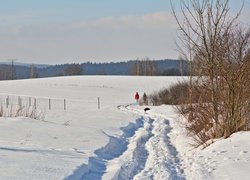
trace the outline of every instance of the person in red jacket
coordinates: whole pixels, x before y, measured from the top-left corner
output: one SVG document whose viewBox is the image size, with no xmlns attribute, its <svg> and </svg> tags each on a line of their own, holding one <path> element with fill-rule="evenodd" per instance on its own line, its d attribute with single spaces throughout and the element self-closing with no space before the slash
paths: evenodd
<svg viewBox="0 0 250 180">
<path fill-rule="evenodd" d="M 135 99 L 138 105 L 139 98 L 139 96 L 138 92 L 136 92 L 135 97 Z"/>
</svg>

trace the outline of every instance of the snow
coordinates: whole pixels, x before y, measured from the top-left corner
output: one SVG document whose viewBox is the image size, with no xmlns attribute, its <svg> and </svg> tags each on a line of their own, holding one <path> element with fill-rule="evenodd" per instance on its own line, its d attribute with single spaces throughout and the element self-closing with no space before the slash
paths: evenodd
<svg viewBox="0 0 250 180">
<path fill-rule="evenodd" d="M 112 76 L 75 76 L 73 77 L 65 77 L 8 81 L 0 81 L 0 101 L 5 109 L 6 96 L 10 96 L 10 104 L 17 105 L 17 97 L 21 96 L 23 105 L 28 105 L 29 97 L 37 99 L 38 108 L 46 113 L 44 119 L 37 120 L 24 117 L 0 117 L 0 179 L 65 179 L 69 180 L 80 179 L 115 179 L 134 179 L 138 180 L 143 179 L 189 179 L 193 180 L 208 179 L 249 179 L 250 157 L 250 132 L 239 132 L 226 139 L 219 139 L 205 149 L 191 147 L 191 139 L 186 135 L 184 119 L 176 113 L 174 107 L 165 105 L 157 107 L 150 107 L 151 111 L 143 112 L 145 107 L 136 105 L 134 99 L 134 93 L 138 91 L 141 96 L 144 92 L 149 94 L 183 79 L 179 77 L 158 77 Z M 97 100 L 99 96 L 102 108 L 98 109 Z M 67 107 L 64 111 L 63 102 L 66 98 Z M 48 106 L 48 99 L 51 99 L 51 111 Z"/>
<path fill-rule="evenodd" d="M 249 179 L 250 157 L 250 143 L 249 139 L 250 135 L 250 132 L 240 132 L 233 134 L 230 138 L 223 140 L 218 140 L 203 151 L 201 157 L 204 156 L 204 157 L 206 161 L 210 166 L 210 167 L 209 171 L 213 171 L 212 172 L 217 179 L 223 179 L 232 180 L 237 178 L 246 180 Z"/>
</svg>

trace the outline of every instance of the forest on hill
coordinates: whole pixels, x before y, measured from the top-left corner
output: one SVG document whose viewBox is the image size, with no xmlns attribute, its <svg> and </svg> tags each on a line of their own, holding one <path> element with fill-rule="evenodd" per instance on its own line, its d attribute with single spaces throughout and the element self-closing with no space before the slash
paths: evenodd
<svg viewBox="0 0 250 180">
<path fill-rule="evenodd" d="M 0 64 L 0 80 L 23 79 L 36 78 L 51 77 L 60 76 L 83 75 L 117 75 L 152 76 L 173 76 L 188 75 L 188 62 L 183 60 L 164 59 L 166 60 L 133 60 L 125 62 L 120 62 L 98 63 L 89 62 L 78 64 L 74 63 L 70 64 L 53 65 L 49 65 L 25 64 L 17 63 L 19 64 L 5 64 L 7 63 Z"/>
</svg>

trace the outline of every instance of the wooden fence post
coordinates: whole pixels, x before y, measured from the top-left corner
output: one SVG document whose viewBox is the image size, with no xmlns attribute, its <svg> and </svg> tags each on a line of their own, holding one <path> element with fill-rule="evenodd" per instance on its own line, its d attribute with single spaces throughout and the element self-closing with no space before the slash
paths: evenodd
<svg viewBox="0 0 250 180">
<path fill-rule="evenodd" d="M 31 97 L 29 97 L 29 108 L 31 105 Z"/>
<path fill-rule="evenodd" d="M 21 97 L 19 95 L 18 97 L 18 106 L 21 107 L 22 105 Z"/>
<path fill-rule="evenodd" d="M 37 108 L 36 99 L 35 97 L 34 99 L 34 104 L 35 110 Z"/>
<path fill-rule="evenodd" d="M 7 96 L 6 101 L 6 106 L 8 109 L 9 103 L 9 96 Z"/>
<path fill-rule="evenodd" d="M 100 97 L 98 97 L 98 109 L 100 109 Z"/>
<path fill-rule="evenodd" d="M 49 110 L 51 110 L 51 99 L 49 99 Z"/>
</svg>

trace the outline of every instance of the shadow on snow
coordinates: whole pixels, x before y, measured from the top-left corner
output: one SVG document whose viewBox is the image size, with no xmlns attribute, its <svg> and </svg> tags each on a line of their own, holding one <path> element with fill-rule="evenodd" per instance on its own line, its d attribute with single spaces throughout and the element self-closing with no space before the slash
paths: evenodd
<svg viewBox="0 0 250 180">
<path fill-rule="evenodd" d="M 89 157 L 88 164 L 84 164 L 77 168 L 72 174 L 65 178 L 65 180 L 81 179 L 84 180 L 86 179 L 97 180 L 101 179 L 106 170 L 106 161 L 113 159 L 120 156 L 124 152 L 128 149 L 127 148 L 128 143 L 127 139 L 133 136 L 138 128 L 143 127 L 144 121 L 143 117 L 137 119 L 135 123 L 130 123 L 125 127 L 123 127 L 119 128 L 124 132 L 121 136 L 117 137 L 108 135 L 104 132 L 109 138 L 109 141 L 107 145 L 96 150 L 95 152 L 96 156 Z"/>
</svg>

